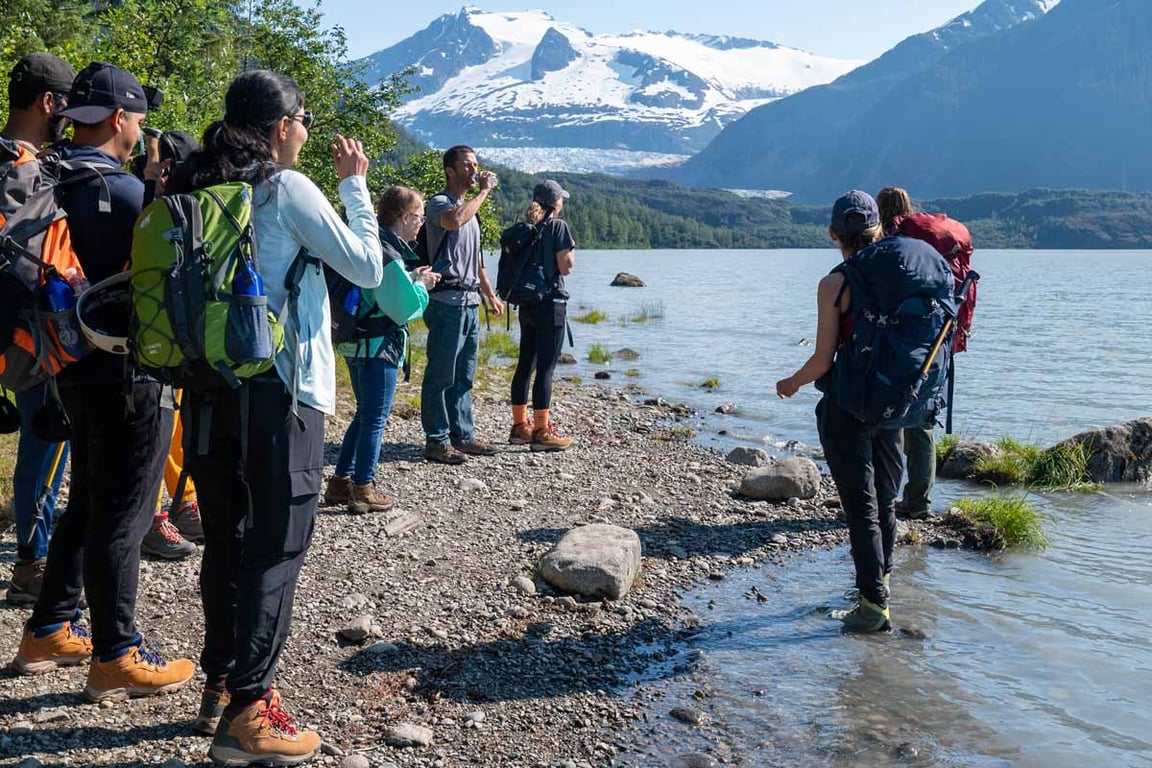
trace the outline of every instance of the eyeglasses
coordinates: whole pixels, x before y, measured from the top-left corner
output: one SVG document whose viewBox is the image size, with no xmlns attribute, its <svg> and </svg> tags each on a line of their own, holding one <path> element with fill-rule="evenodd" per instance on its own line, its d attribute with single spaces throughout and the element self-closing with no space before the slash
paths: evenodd
<svg viewBox="0 0 1152 768">
<path fill-rule="evenodd" d="M 422 212 L 408 212 L 406 215 L 413 217 L 420 222 L 424 222 L 426 219 L 426 215 Z"/>
<path fill-rule="evenodd" d="M 309 109 L 298 115 L 288 115 L 289 118 L 294 121 L 299 121 L 305 129 L 310 129 L 313 123 L 313 113 Z"/>
<path fill-rule="evenodd" d="M 54 108 L 58 110 L 65 109 L 68 105 L 68 95 L 66 94 L 57 93 L 53 92 L 52 94 L 54 103 Z"/>
</svg>

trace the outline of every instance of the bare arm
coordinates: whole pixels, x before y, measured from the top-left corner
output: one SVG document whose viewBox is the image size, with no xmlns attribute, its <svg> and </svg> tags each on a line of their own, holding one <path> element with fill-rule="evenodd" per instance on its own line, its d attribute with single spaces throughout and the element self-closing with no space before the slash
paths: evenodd
<svg viewBox="0 0 1152 768">
<path fill-rule="evenodd" d="M 570 248 L 556 252 L 556 266 L 558 273 L 564 276 L 569 275 L 574 267 L 575 255 L 575 248 Z"/>
<path fill-rule="evenodd" d="M 837 298 L 840 296 L 844 278 L 840 273 L 825 276 L 818 285 L 818 324 L 815 350 L 808 360 L 791 376 L 777 382 L 777 395 L 783 398 L 792 397 L 800 387 L 815 381 L 830 370 L 833 363 L 839 335 L 841 308 L 837 306 Z M 841 304 L 846 306 L 847 291 Z"/>
<path fill-rule="evenodd" d="M 499 316 L 503 313 L 504 306 L 503 303 L 496 294 L 488 277 L 485 267 L 481 264 L 479 268 L 479 272 L 480 292 L 485 298 L 495 314 Z"/>
<path fill-rule="evenodd" d="M 455 230 L 465 225 L 476 215 L 492 188 L 493 174 L 485 172 L 480 174 L 479 189 L 478 194 L 470 199 L 465 200 L 455 208 L 445 212 L 440 216 L 439 225 L 446 230 Z"/>
</svg>

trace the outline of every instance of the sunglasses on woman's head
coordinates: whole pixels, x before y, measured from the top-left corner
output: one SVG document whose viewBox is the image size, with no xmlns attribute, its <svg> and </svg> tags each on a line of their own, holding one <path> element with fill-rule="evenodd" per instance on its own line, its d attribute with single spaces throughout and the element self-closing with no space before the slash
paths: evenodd
<svg viewBox="0 0 1152 768">
<path fill-rule="evenodd" d="M 305 129 L 310 129 L 313 123 L 313 113 L 309 110 L 305 110 L 301 115 L 289 115 L 290 119 L 294 121 L 299 121 Z"/>
</svg>

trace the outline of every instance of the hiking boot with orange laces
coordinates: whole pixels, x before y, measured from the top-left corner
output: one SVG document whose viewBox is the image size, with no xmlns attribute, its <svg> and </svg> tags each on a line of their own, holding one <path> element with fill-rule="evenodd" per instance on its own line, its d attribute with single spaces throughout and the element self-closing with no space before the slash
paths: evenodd
<svg viewBox="0 0 1152 768">
<path fill-rule="evenodd" d="M 350 477 L 342 477 L 332 476 L 327 482 L 323 497 L 325 506 L 336 506 L 349 503 L 352 497 L 352 481 Z"/>
<path fill-rule="evenodd" d="M 353 514 L 365 514 L 371 512 L 385 512 L 391 509 L 395 502 L 392 497 L 377 492 L 373 483 L 353 485 L 352 497 L 348 505 L 348 511 Z"/>
<path fill-rule="evenodd" d="M 181 659 L 165 662 L 160 654 L 142 643 L 137 646 L 129 647 L 125 653 L 108 661 L 93 659 L 84 693 L 90 701 L 122 701 L 132 697 L 140 697 L 177 692 L 193 677 L 195 666 L 191 660 Z"/>
<path fill-rule="evenodd" d="M 141 553 L 166 560 L 180 560 L 197 553 L 196 545 L 185 539 L 178 528 L 166 516 L 154 518 L 153 523 L 141 543 Z"/>
<path fill-rule="evenodd" d="M 231 717 L 226 715 L 221 719 L 209 751 L 210 758 L 217 764 L 228 766 L 246 766 L 254 763 L 277 765 L 294 765 L 311 759 L 322 745 L 319 733 L 299 729 L 293 716 L 282 708 L 280 693 L 272 689 L 264 696 Z"/>
<path fill-rule="evenodd" d="M 202 693 L 199 710 L 196 718 L 191 727 L 195 732 L 211 736 L 215 734 L 217 730 L 225 709 L 230 701 L 230 694 L 225 690 L 218 690 L 206 686 Z"/>
<path fill-rule="evenodd" d="M 61 626 L 49 632 L 43 630 L 24 630 L 17 654 L 10 666 L 20 675 L 33 675 L 46 673 L 61 667 L 79 665 L 92 657 L 92 646 L 90 633 L 85 627 L 74 622 L 64 622 Z"/>
<path fill-rule="evenodd" d="M 175 510 L 170 513 L 170 521 L 187 541 L 199 544 L 204 543 L 205 538 L 198 501 L 194 498 L 175 505 Z"/>
<path fill-rule="evenodd" d="M 554 424 L 550 423 L 544 427 L 535 429 L 532 434 L 532 439 L 530 447 L 532 451 L 562 451 L 569 447 L 572 442 L 572 438 L 561 437 L 557 433 Z"/>
<path fill-rule="evenodd" d="M 523 445 L 532 443 L 533 431 L 532 426 L 526 421 L 513 423 L 509 438 L 509 443 L 513 445 Z"/>
</svg>

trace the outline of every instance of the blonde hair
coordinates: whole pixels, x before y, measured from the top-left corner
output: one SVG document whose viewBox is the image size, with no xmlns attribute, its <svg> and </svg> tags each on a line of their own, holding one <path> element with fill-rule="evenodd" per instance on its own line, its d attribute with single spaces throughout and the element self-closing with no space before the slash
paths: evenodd
<svg viewBox="0 0 1152 768">
<path fill-rule="evenodd" d="M 905 189 L 898 187 L 885 187 L 878 194 L 876 198 L 881 224 L 885 233 L 890 234 L 895 231 L 897 219 L 905 217 L 913 213 L 914 209 L 909 194 Z"/>
<path fill-rule="evenodd" d="M 398 221 L 410 207 L 422 204 L 422 194 L 416 190 L 402 186 L 395 185 L 387 188 L 381 195 L 377 208 L 377 215 L 380 222 L 385 225 L 390 227 Z"/>
<path fill-rule="evenodd" d="M 525 211 L 524 216 L 526 222 L 533 225 L 540 223 L 546 217 L 548 212 L 537 202 L 533 201 Z"/>
</svg>

